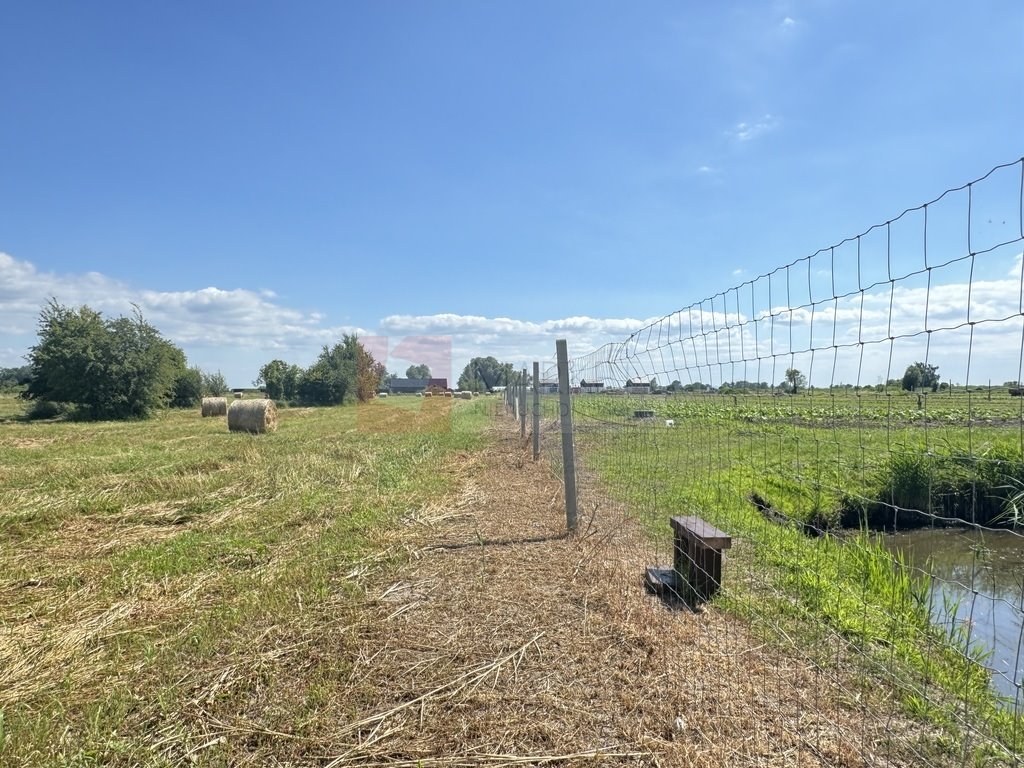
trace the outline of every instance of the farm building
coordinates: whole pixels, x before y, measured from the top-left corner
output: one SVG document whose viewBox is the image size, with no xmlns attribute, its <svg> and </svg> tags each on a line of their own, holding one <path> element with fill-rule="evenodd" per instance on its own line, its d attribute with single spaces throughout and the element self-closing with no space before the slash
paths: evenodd
<svg viewBox="0 0 1024 768">
<path fill-rule="evenodd" d="M 580 389 L 583 394 L 601 394 L 604 390 L 604 382 L 589 382 L 581 379 L 580 385 Z"/>
<path fill-rule="evenodd" d="M 395 378 L 390 380 L 389 385 L 389 392 L 392 394 L 412 394 L 423 393 L 428 389 L 444 391 L 448 389 L 448 383 L 446 378 L 418 378 L 414 379 L 406 378 Z"/>
<path fill-rule="evenodd" d="M 625 388 L 626 394 L 641 395 L 647 395 L 651 394 L 651 386 L 649 382 L 634 381 L 630 380 L 626 382 Z"/>
<path fill-rule="evenodd" d="M 558 382 L 550 382 L 540 381 L 537 386 L 537 390 L 539 394 L 558 394 Z"/>
</svg>

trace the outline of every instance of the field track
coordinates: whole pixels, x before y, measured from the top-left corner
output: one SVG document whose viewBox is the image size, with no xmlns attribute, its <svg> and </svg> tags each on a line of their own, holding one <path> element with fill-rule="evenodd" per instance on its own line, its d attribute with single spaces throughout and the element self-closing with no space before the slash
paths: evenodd
<svg viewBox="0 0 1024 768">
<path fill-rule="evenodd" d="M 350 717 L 340 711 L 334 727 L 320 734 L 318 753 L 330 756 L 325 765 L 511 765 L 600 763 L 627 765 L 760 766 L 914 764 L 913 755 L 895 755 L 884 728 L 912 733 L 910 724 L 875 719 L 868 692 L 854 701 L 827 678 L 753 639 L 737 621 L 710 608 L 699 614 L 669 610 L 641 590 L 643 553 L 650 552 L 633 523 L 609 506 L 583 520 L 579 539 L 565 539 L 559 484 L 546 466 L 533 464 L 510 428 L 499 431 L 486 451 L 464 455 L 452 469 L 459 477 L 459 493 L 412 516 L 389 544 L 408 553 L 409 565 L 372 584 L 359 623 L 347 629 L 358 652 L 348 698 Z M 296 756 L 309 757 L 311 745 L 295 744 Z"/>
</svg>

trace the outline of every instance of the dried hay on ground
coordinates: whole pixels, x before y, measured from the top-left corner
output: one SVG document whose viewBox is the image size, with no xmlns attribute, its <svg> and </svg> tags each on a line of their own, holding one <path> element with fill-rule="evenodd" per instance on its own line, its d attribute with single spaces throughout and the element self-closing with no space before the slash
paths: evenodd
<svg viewBox="0 0 1024 768">
<path fill-rule="evenodd" d="M 216 694 L 226 672 L 212 668 L 194 683 L 211 694 L 177 726 L 181 744 L 202 745 L 222 736 L 238 742 L 228 753 L 233 764 L 316 762 L 324 766 L 397 766 L 583 764 L 717 766 L 832 766 L 907 765 L 915 762 L 902 739 L 915 728 L 890 709 L 879 719 L 871 700 L 884 694 L 862 689 L 852 692 L 840 674 L 769 647 L 740 622 L 709 605 L 699 614 L 670 609 L 642 591 L 641 576 L 653 550 L 635 523 L 612 505 L 582 521 L 579 535 L 566 538 L 560 487 L 546 466 L 525 460 L 520 440 L 502 436 L 498 447 L 462 457 L 450 471 L 460 479 L 461 493 L 409 514 L 380 546 L 382 552 L 406 551 L 409 561 L 398 569 L 372 567 L 352 574 L 366 586 L 367 600 L 359 610 L 341 610 L 331 633 L 309 627 L 308 634 L 276 641 L 293 650 L 276 661 L 279 675 L 295 679 L 274 687 L 274 695 L 253 701 L 250 711 L 216 707 Z M 273 715 L 308 707 L 309 679 L 329 669 L 331 685 L 305 717 L 301 734 L 282 732 Z M 263 662 L 247 674 L 268 674 Z"/>
<path fill-rule="evenodd" d="M 232 402 L 227 412 L 229 431 L 237 432 L 261 433 L 276 430 L 276 407 L 273 400 L 237 400 Z"/>
<path fill-rule="evenodd" d="M 202 417 L 222 416 L 227 413 L 227 399 L 222 397 L 203 397 L 201 405 L 201 413 Z"/>
</svg>

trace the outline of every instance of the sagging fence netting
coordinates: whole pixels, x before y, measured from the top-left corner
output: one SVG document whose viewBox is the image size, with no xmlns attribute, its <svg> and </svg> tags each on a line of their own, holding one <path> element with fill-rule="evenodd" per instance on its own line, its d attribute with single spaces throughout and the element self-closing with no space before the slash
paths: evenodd
<svg viewBox="0 0 1024 768">
<path fill-rule="evenodd" d="M 601 525 L 602 510 L 619 507 L 644 531 L 639 559 L 669 567 L 676 556 L 670 517 L 697 517 L 732 537 L 724 556 L 719 590 L 710 603 L 696 604 L 695 622 L 723 613 L 733 620 L 710 623 L 703 652 L 727 665 L 750 665 L 744 686 L 701 670 L 677 669 L 707 708 L 699 715 L 710 733 L 748 733 L 749 752 L 736 753 L 736 764 L 1013 765 L 1024 762 L 1024 399 L 1021 395 L 1024 361 L 1024 159 L 1004 166 L 879 225 L 662 317 L 627 338 L 568 360 L 580 529 Z M 561 472 L 556 363 L 548 359 L 534 384 L 541 396 L 541 445 L 554 470 Z"/>
</svg>

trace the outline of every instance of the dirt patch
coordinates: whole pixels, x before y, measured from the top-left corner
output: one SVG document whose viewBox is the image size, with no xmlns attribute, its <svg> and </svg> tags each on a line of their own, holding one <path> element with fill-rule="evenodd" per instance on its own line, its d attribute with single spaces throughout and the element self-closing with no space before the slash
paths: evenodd
<svg viewBox="0 0 1024 768">
<path fill-rule="evenodd" d="M 57 438 L 43 437 L 9 437 L 0 440 L 0 446 L 21 449 L 33 449 L 45 447 L 57 441 Z"/>
</svg>

